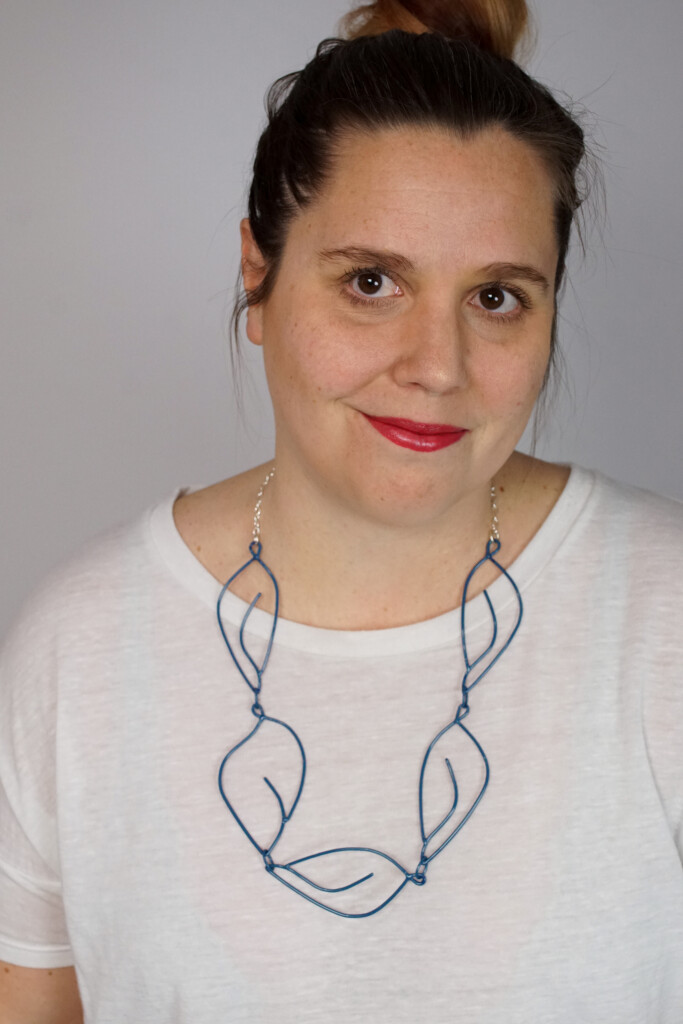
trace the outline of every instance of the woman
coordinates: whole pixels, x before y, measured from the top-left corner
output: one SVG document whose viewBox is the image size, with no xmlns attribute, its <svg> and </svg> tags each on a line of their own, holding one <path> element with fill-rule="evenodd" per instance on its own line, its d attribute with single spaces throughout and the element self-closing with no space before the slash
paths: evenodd
<svg viewBox="0 0 683 1024">
<path fill-rule="evenodd" d="M 8 1014 L 53 1023 L 75 1019 L 81 999 L 86 1021 L 263 1021 L 674 1022 L 683 1012 L 683 780 L 679 610 L 683 589 L 675 565 L 683 534 L 681 506 L 575 467 L 545 463 L 514 451 L 553 362 L 556 310 L 584 152 L 582 131 L 556 101 L 509 60 L 526 21 L 523 3 L 406 3 L 371 4 L 350 21 L 356 41 L 324 44 L 305 70 L 276 87 L 257 155 L 242 243 L 247 335 L 263 352 L 277 428 L 274 461 L 200 491 L 175 493 L 136 523 L 106 535 L 46 581 L 18 622 L 3 655 L 1 910 L 0 949 Z"/>
</svg>

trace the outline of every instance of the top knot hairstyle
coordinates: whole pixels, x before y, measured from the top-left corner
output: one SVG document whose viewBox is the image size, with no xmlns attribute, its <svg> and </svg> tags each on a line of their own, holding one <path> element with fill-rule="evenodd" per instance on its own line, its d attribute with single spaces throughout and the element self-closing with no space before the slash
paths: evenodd
<svg viewBox="0 0 683 1024">
<path fill-rule="evenodd" d="M 563 279 L 572 222 L 583 199 L 578 178 L 585 155 L 584 133 L 576 121 L 545 87 L 526 74 L 512 57 L 528 29 L 526 0 L 377 0 L 348 13 L 339 26 L 347 38 L 322 40 L 313 59 L 301 70 L 276 80 L 267 95 L 268 122 L 257 146 L 248 205 L 250 228 L 266 264 L 266 272 L 257 288 L 238 295 L 232 318 L 235 340 L 243 310 L 267 300 L 275 282 L 290 221 L 320 194 L 332 169 L 336 144 L 349 132 L 373 132 L 404 127 L 440 127 L 465 140 L 485 128 L 499 126 L 534 149 L 542 159 L 555 185 L 555 225 L 559 254 L 555 285 L 556 295 Z M 547 381 L 556 347 L 554 324 Z"/>
<path fill-rule="evenodd" d="M 426 32 L 438 32 L 451 39 L 468 39 L 482 49 L 501 57 L 513 59 L 519 45 L 528 29 L 528 13 L 525 0 L 471 0 L 457 3 L 452 0 L 378 0 L 354 10 L 342 18 L 339 26 L 344 37 L 348 39 L 381 34 L 392 29 L 398 29 L 419 34 Z"/>
</svg>

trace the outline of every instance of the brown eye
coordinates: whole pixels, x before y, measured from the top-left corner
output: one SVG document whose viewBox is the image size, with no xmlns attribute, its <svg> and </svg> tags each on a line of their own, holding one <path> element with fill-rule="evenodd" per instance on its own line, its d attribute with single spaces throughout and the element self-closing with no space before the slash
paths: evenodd
<svg viewBox="0 0 683 1024">
<path fill-rule="evenodd" d="M 374 296 L 379 292 L 382 286 L 382 275 L 369 272 L 358 275 L 356 279 L 359 291 L 368 296 Z"/>
<path fill-rule="evenodd" d="M 505 294 L 501 288 L 488 288 L 483 290 L 479 294 L 481 303 L 484 308 L 490 311 L 496 311 L 502 307 L 505 301 Z"/>
<path fill-rule="evenodd" d="M 399 288 L 389 275 L 376 268 L 364 268 L 360 270 L 356 268 L 347 275 L 346 281 L 350 286 L 353 301 L 376 305 L 372 301 L 373 299 L 384 300 L 399 296 L 401 292 Z"/>
<path fill-rule="evenodd" d="M 489 313 L 514 314 L 522 304 L 517 296 L 507 289 L 499 286 L 487 286 L 479 291 L 475 298 L 475 305 Z"/>
</svg>

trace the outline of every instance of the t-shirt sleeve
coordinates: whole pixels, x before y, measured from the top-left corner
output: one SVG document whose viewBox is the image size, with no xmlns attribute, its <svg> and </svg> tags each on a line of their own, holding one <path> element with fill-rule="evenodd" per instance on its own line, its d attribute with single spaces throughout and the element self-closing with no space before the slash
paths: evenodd
<svg viewBox="0 0 683 1024">
<path fill-rule="evenodd" d="M 25 967 L 50 968 L 73 965 L 63 902 L 60 876 L 55 767 L 58 689 L 58 650 L 56 622 L 59 612 L 57 595 L 46 584 L 25 603 L 0 650 L 0 959 Z"/>
<path fill-rule="evenodd" d="M 645 692 L 643 714 L 645 740 L 654 780 L 668 825 L 677 847 L 679 856 L 683 866 L 683 683 L 680 661 L 677 657 L 677 663 L 670 676 L 665 673 L 658 678 L 650 680 Z"/>
<path fill-rule="evenodd" d="M 634 641 L 637 645 L 642 666 L 643 686 L 643 726 L 645 743 L 654 781 L 667 823 L 683 864 L 683 627 L 681 623 L 681 610 L 683 606 L 683 579 L 680 568 L 683 551 L 683 503 L 647 495 L 649 517 L 637 522 L 632 541 L 633 560 L 637 559 L 638 588 L 634 599 L 636 630 Z"/>
</svg>

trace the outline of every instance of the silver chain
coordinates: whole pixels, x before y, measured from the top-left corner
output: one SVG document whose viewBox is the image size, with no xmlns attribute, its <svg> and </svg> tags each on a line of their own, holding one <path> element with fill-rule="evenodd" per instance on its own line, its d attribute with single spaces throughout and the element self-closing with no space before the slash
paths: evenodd
<svg viewBox="0 0 683 1024">
<path fill-rule="evenodd" d="M 275 473 L 275 466 L 269 472 L 262 484 L 257 494 L 257 499 L 254 507 L 253 516 L 253 529 L 252 542 L 260 542 L 261 510 L 263 496 L 265 489 Z"/>
<path fill-rule="evenodd" d="M 490 505 L 491 517 L 489 539 L 492 541 L 500 541 L 499 528 L 498 530 L 499 522 L 497 513 L 498 509 L 496 499 L 496 489 L 494 484 L 492 484 L 490 490 Z"/>
</svg>

